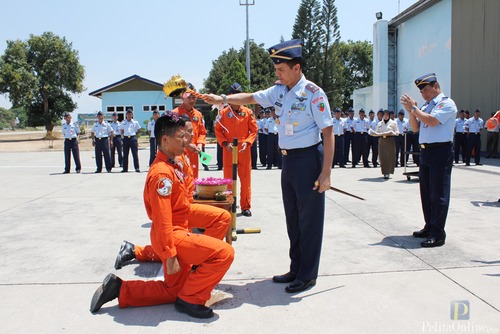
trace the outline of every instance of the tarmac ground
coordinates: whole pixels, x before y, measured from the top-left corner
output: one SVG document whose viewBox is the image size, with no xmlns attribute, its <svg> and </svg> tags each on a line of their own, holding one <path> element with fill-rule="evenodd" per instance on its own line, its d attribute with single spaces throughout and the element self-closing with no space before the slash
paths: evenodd
<svg viewBox="0 0 500 334">
<path fill-rule="evenodd" d="M 148 150 L 139 150 L 142 173 L 119 173 L 120 167 L 110 173 L 94 174 L 95 164 L 92 151 L 81 151 L 82 174 L 74 174 L 74 163 L 70 174 L 63 175 L 63 152 L 0 152 L 0 321 L 2 333 L 304 333 L 500 333 L 500 159 L 482 159 L 483 166 L 467 167 L 460 163 L 453 168 L 451 202 L 447 220 L 447 240 L 443 248 L 423 249 L 411 233 L 423 227 L 418 181 L 414 176 L 408 181 L 401 168 L 388 180 L 383 179 L 379 168 L 333 168 L 331 185 L 366 198 L 364 202 L 332 191 L 327 192 L 325 226 L 319 279 L 315 288 L 296 294 L 284 292 L 285 285 L 272 283 L 271 276 L 288 272 L 288 241 L 281 197 L 279 169 L 254 170 L 252 176 L 252 217 L 237 217 L 238 228 L 262 228 L 261 234 L 242 234 L 233 244 L 236 255 L 232 267 L 214 291 L 209 302 L 216 314 L 215 318 L 199 320 L 177 312 L 172 304 L 144 307 L 119 309 L 116 300 L 105 304 L 96 315 L 89 312 L 90 298 L 110 271 L 126 280 L 139 279 L 148 280 L 162 277 L 160 264 L 132 262 L 116 272 L 113 266 L 121 241 L 127 240 L 139 245 L 148 244 L 150 223 L 144 208 L 142 194 L 147 170 Z M 209 171 L 201 171 L 200 176 L 223 176 L 212 164 Z M 215 157 L 215 147 L 207 147 L 207 152 Z"/>
</svg>

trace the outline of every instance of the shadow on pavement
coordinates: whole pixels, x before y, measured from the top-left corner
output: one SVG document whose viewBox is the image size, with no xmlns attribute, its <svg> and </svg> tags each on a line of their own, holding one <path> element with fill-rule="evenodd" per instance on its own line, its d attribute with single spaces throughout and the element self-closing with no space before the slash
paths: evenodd
<svg viewBox="0 0 500 334">
<path fill-rule="evenodd" d="M 404 235 L 406 236 L 387 236 L 383 238 L 380 242 L 368 245 L 373 246 L 385 246 L 397 248 L 412 249 L 417 249 L 421 248 L 420 243 L 425 239 L 416 238 L 412 236 Z"/>
</svg>

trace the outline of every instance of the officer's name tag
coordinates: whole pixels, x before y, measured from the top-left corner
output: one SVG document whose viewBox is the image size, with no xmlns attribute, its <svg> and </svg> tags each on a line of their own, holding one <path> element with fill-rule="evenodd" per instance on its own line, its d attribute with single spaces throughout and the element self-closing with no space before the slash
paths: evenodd
<svg viewBox="0 0 500 334">
<path fill-rule="evenodd" d="M 293 131 L 294 125 L 294 123 L 290 121 L 287 121 L 285 124 L 285 135 L 293 135 L 294 133 L 294 129 Z"/>
</svg>

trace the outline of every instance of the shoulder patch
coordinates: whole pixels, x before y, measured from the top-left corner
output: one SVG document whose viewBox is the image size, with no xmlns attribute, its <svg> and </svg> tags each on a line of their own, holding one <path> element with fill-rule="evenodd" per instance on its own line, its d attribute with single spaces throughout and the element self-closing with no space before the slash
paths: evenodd
<svg viewBox="0 0 500 334">
<path fill-rule="evenodd" d="M 158 181 L 157 188 L 157 193 L 161 196 L 168 196 L 172 193 L 172 189 L 173 181 L 168 178 L 162 178 Z"/>
<path fill-rule="evenodd" d="M 319 90 L 319 87 L 314 84 L 310 83 L 306 85 L 306 89 L 313 93 L 314 93 Z"/>
</svg>

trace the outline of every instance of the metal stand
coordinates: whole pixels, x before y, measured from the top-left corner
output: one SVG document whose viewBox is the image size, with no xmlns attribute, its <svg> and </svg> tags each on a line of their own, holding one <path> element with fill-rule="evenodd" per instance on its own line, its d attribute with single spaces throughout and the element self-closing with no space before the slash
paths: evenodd
<svg viewBox="0 0 500 334">
<path fill-rule="evenodd" d="M 420 155 L 420 152 L 408 151 L 406 150 L 407 144 L 407 133 L 404 133 L 404 145 L 403 149 L 405 162 L 404 160 L 404 170 L 403 175 L 405 175 L 407 179 L 407 181 L 410 181 L 412 176 L 417 177 L 419 177 L 419 171 L 413 172 L 407 172 L 407 156 L 408 158 L 410 154 L 413 155 Z"/>
</svg>

